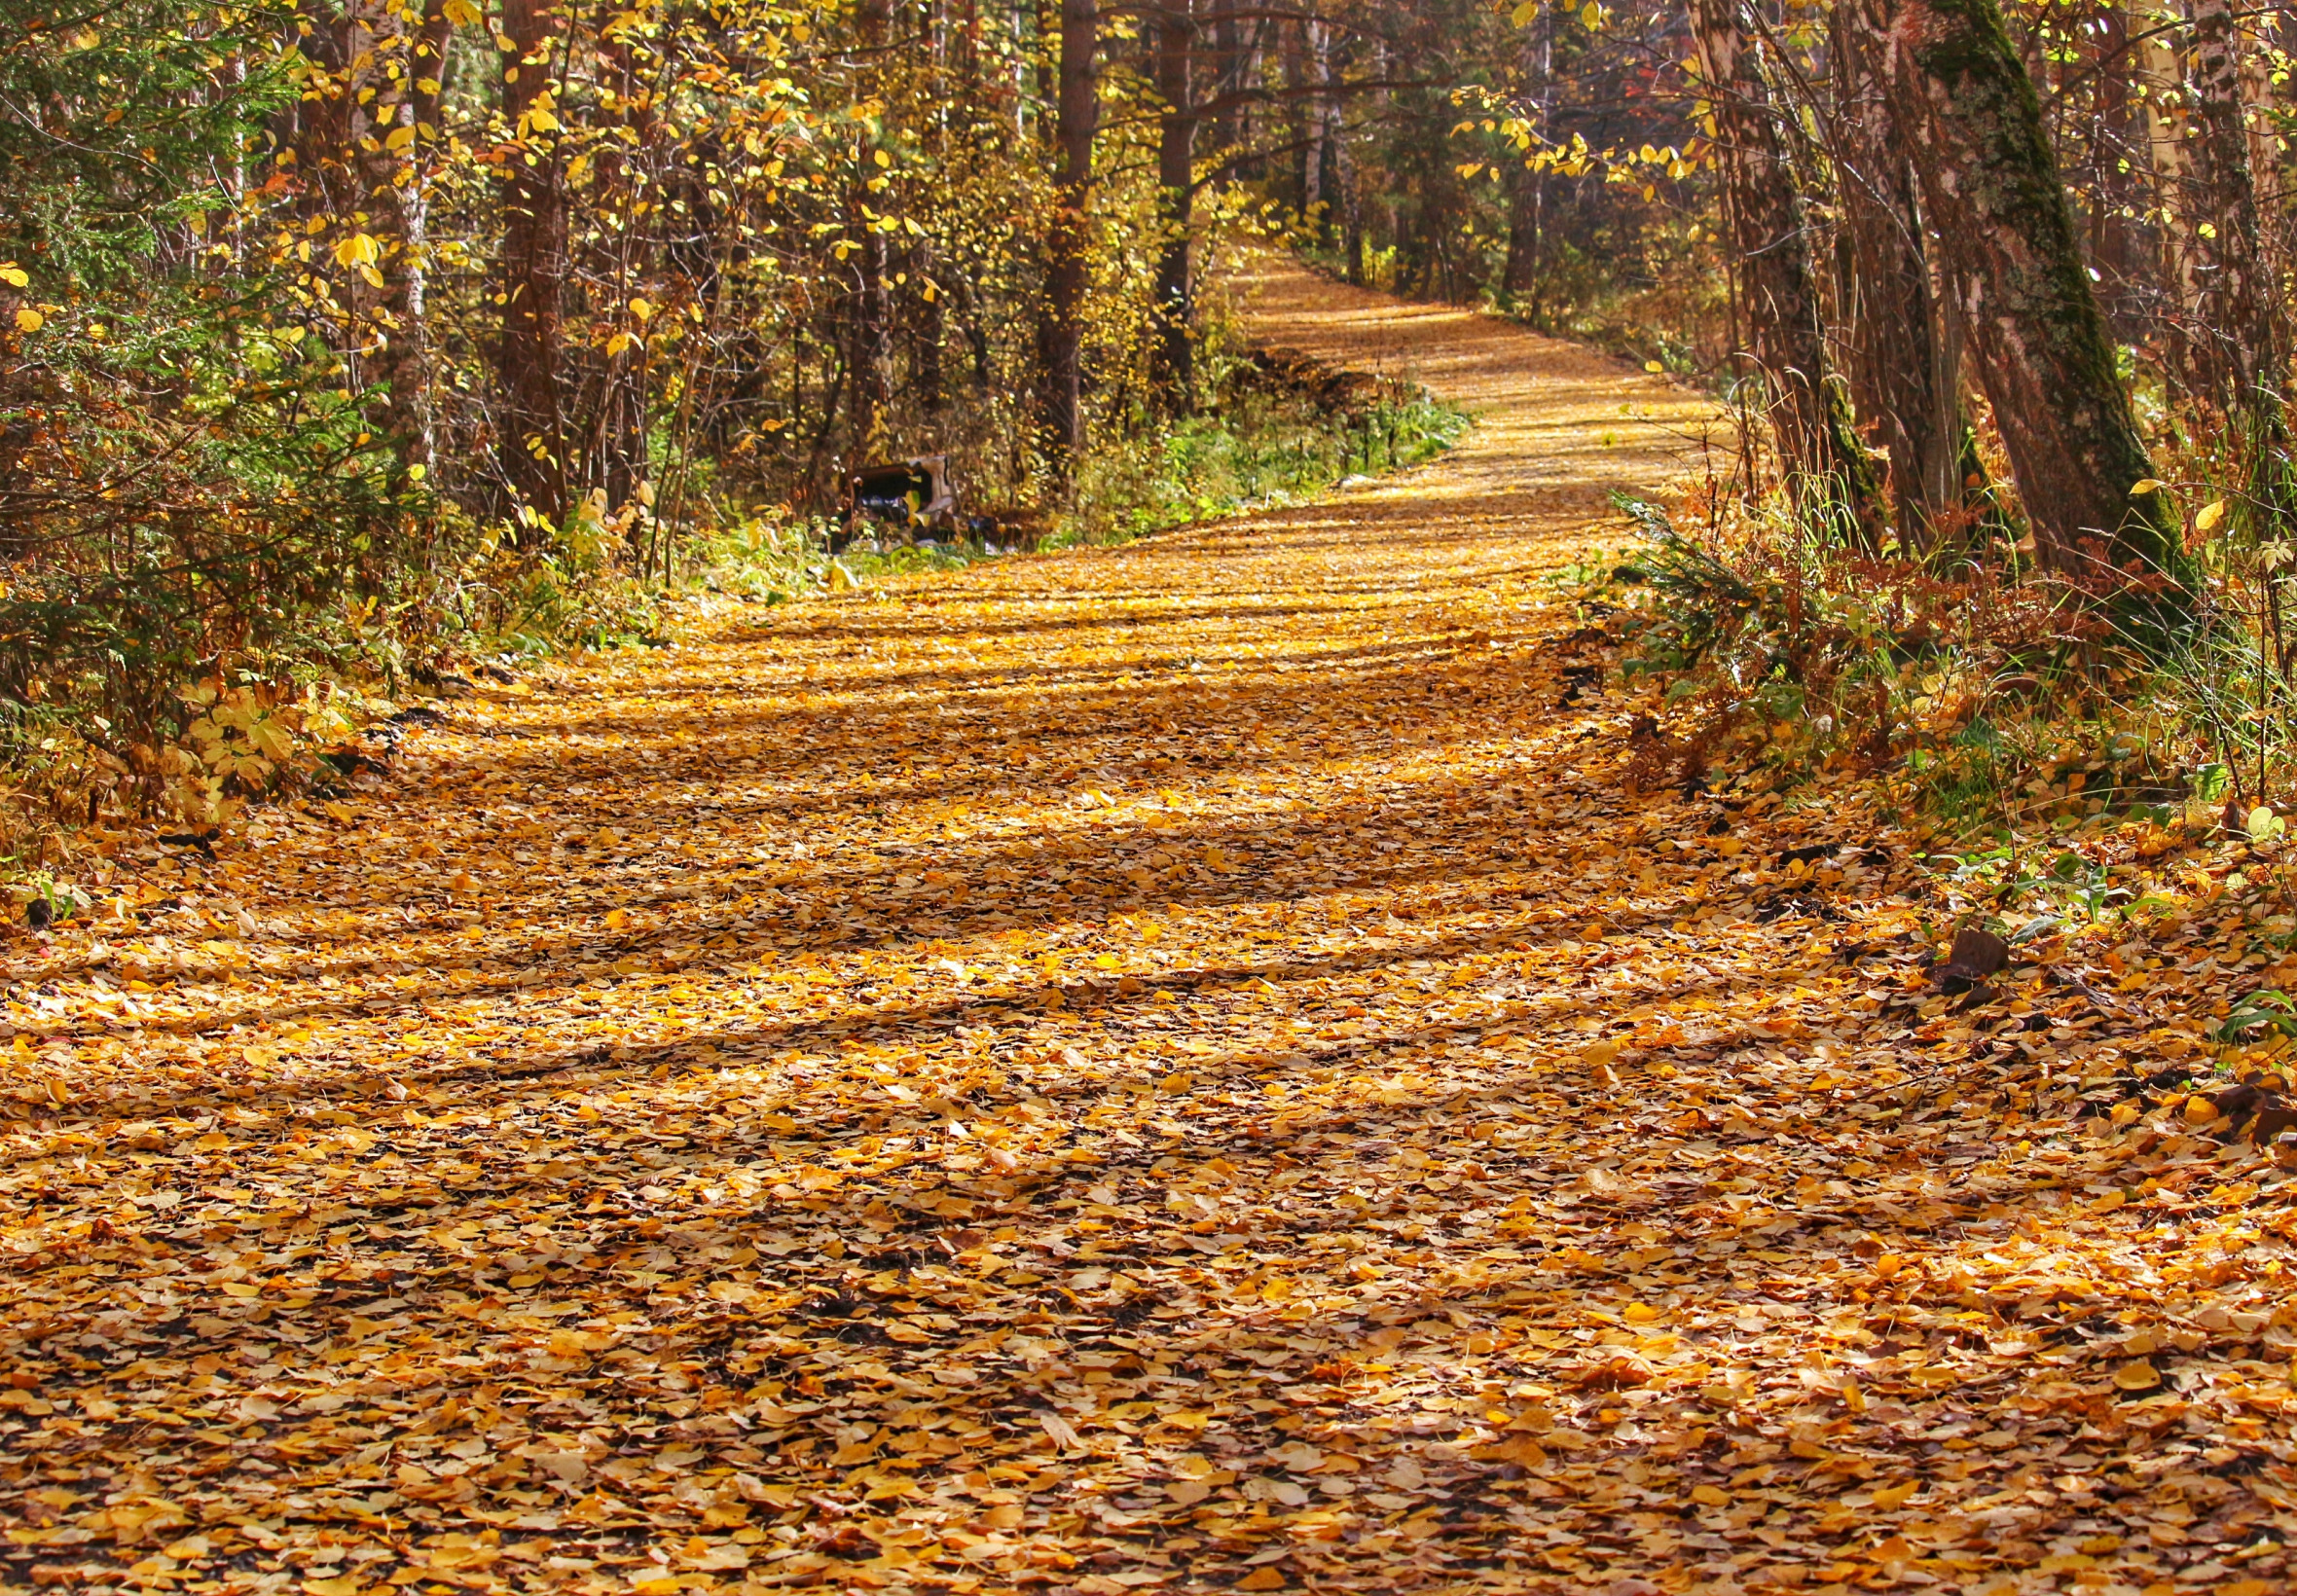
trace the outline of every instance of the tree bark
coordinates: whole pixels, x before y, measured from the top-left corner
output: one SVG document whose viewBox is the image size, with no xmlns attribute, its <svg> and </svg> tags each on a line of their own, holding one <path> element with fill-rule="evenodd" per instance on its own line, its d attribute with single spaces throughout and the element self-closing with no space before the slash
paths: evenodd
<svg viewBox="0 0 2297 1596">
<path fill-rule="evenodd" d="M 1915 164 L 1922 200 L 1961 296 L 1962 319 L 2031 526 L 2039 558 L 2048 567 L 2096 585 L 2123 582 L 2137 571 L 2169 571 L 2176 554 L 2151 493 L 2133 497 L 2130 489 L 2152 473 L 2082 254 L 2034 88 L 1992 0 L 1860 0 L 1906 147 L 1923 155 Z"/>
<path fill-rule="evenodd" d="M 1176 412 L 1186 413 L 1193 404 L 1192 263 L 1193 153 L 1198 121 L 1191 83 L 1193 33 L 1192 0 L 1164 0 L 1155 14 L 1155 88 L 1159 99 L 1157 175 L 1162 242 L 1154 285 L 1154 334 L 1151 351 L 1151 381 L 1163 401 Z"/>
<path fill-rule="evenodd" d="M 1214 155 L 1224 172 L 1233 170 L 1240 137 L 1241 116 L 1245 101 L 1236 91 L 1241 86 L 1244 54 L 1236 13 L 1236 0 L 1211 0 L 1213 43 L 1210 94 L 1218 106 L 1212 128 Z"/>
<path fill-rule="evenodd" d="M 1331 160 L 1332 187 L 1336 197 L 1335 234 L 1341 248 L 1344 272 L 1348 282 L 1361 286 L 1366 280 L 1365 239 L 1356 163 L 1341 107 L 1343 81 L 1327 34 L 1319 62 L 1324 92 L 1321 109 Z"/>
<path fill-rule="evenodd" d="M 2187 126 L 2183 217 L 2174 247 L 2181 258 L 2180 277 L 2188 287 L 2191 323 L 2181 344 L 2186 386 L 2194 396 L 2231 416 L 2278 418 L 2285 377 L 2286 341 L 2275 301 L 2250 166 L 2239 25 L 2231 0 L 2186 0 L 2192 42 L 2185 110 Z"/>
<path fill-rule="evenodd" d="M 1857 418 L 1873 425 L 1890 459 L 1889 488 L 1902 543 L 1912 548 L 1927 543 L 1940 518 L 1964 502 L 1958 451 L 1962 427 L 1957 381 L 1959 341 L 1933 294 L 1932 272 L 1907 149 L 1899 143 L 1868 42 L 1840 9 L 1832 17 L 1831 64 L 1835 79 L 1838 183 L 1842 213 L 1840 236 L 1848 260 L 1841 294 L 1847 358 L 1844 363 Z"/>
<path fill-rule="evenodd" d="M 1054 207 L 1046 244 L 1045 288 L 1039 328 L 1039 417 L 1048 465 L 1057 486 L 1067 487 L 1076 455 L 1082 449 L 1081 364 L 1082 314 L 1089 275 L 1087 210 L 1098 105 L 1095 72 L 1099 21 L 1097 0 L 1063 0 L 1055 136 L 1057 160 Z"/>
<path fill-rule="evenodd" d="M 850 466 L 858 465 L 884 450 L 891 394 L 891 345 L 888 328 L 886 236 L 870 222 L 870 200 L 881 184 L 874 140 L 866 126 L 856 136 L 854 155 L 856 170 L 847 190 L 846 231 L 856 246 L 850 257 L 852 276 L 847 293 L 848 366 L 850 389 Z M 872 98 L 882 75 L 880 60 L 892 20 L 892 0 L 861 0 L 857 13 L 857 38 L 864 54 L 857 81 L 861 99 Z"/>
<path fill-rule="evenodd" d="M 1549 125 L 1552 71 L 1553 5 L 1542 5 L 1526 35 L 1521 61 L 1526 92 L 1525 117 L 1530 127 L 1524 161 L 1510 173 L 1509 239 L 1502 285 L 1509 296 L 1536 318 L 1538 291 L 1542 268 L 1548 171 L 1528 159 L 1544 149 Z"/>
<path fill-rule="evenodd" d="M 1870 545 L 1879 539 L 1874 469 L 1828 377 L 1823 322 L 1812 279 L 1803 203 L 1778 129 L 1767 67 L 1737 0 L 1694 0 L 1695 44 L 1715 127 L 1722 174 L 1724 206 L 1751 355 L 1768 389 L 1768 413 L 1791 495 Z"/>
<path fill-rule="evenodd" d="M 629 303 L 648 280 L 653 231 L 643 218 L 642 162 L 655 143 L 656 120 L 648 88 L 639 75 L 639 61 L 627 38 L 605 40 L 600 61 L 628 137 L 604 141 L 593 164 L 593 186 L 584 200 L 591 215 L 615 218 L 615 225 L 595 230 L 588 273 L 592 290 L 633 341 L 605 354 L 600 371 L 597 410 L 588 419 L 587 444 L 580 466 L 584 486 L 602 490 L 610 515 L 632 504 L 648 474 L 646 339 L 655 329 L 634 314 Z"/>
<path fill-rule="evenodd" d="M 384 340 L 372 375 L 386 387 L 383 429 L 393 442 L 403 471 L 419 475 L 430 471 L 436 452 L 432 396 L 433 374 L 426 308 L 428 200 L 436 152 L 443 142 L 440 122 L 453 28 L 441 0 L 425 0 L 409 43 L 406 77 L 397 87 L 402 96 L 379 122 L 406 134 L 404 149 L 388 175 L 388 194 L 379 192 L 380 208 L 396 234 L 383 265 L 385 287 L 382 307 Z"/>
<path fill-rule="evenodd" d="M 1298 23 L 1296 30 L 1288 30 L 1284 62 L 1286 86 L 1299 127 L 1299 160 L 1298 213 L 1304 225 L 1319 226 L 1323 202 L 1324 127 L 1320 97 L 1309 91 L 1311 61 L 1315 60 L 1316 82 L 1321 84 L 1320 42 L 1322 23 L 1311 18 Z"/>
<path fill-rule="evenodd" d="M 553 526 L 563 520 L 566 509 L 566 446 L 560 384 L 563 356 L 563 303 L 567 242 L 566 198 L 558 127 L 553 56 L 564 20 L 551 0 L 501 0 L 499 15 L 505 112 L 517 141 L 502 169 L 501 340 L 496 371 L 502 391 L 496 464 L 514 498 Z"/>
</svg>

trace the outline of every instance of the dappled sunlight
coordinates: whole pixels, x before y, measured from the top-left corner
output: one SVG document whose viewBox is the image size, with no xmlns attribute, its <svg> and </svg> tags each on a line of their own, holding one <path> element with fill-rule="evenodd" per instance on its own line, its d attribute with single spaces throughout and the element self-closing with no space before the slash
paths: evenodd
<svg viewBox="0 0 2297 1596">
<path fill-rule="evenodd" d="M 2140 1449 L 2184 1411 L 2057 1393 L 2058 1305 L 2108 1322 L 2131 1286 L 2174 1266 L 2143 1234 L 2025 1227 L 2069 1177 L 2052 1146 L 2002 1145 L 1956 1116 L 1990 1066 L 1930 1051 L 1909 859 L 1851 808 L 1627 786 L 1629 701 L 1546 571 L 1622 535 L 1603 495 L 1682 470 L 1700 407 L 1605 360 L 1456 311 L 1408 310 L 1289 274 L 1259 283 L 1268 337 L 1336 359 L 1384 340 L 1482 413 L 1456 453 L 1366 491 L 1113 549 L 1012 561 L 782 610 L 721 605 L 698 641 L 574 666 L 448 704 L 381 781 L 259 818 L 220 852 L 136 859 L 143 889 L 12 963 L 18 1103 L 6 1134 L 4 1349 L 23 1399 L 0 1409 L 0 1447 L 35 1505 L 21 1547 L 77 1581 L 266 1559 L 282 1524 L 332 1538 L 322 1596 L 392 1583 L 982 1590 L 1580 1588 L 1639 1570 L 1706 1587 L 1971 1578 L 2007 1558 L 1963 1512 L 2048 1534 L 2032 1507 L 1979 1505 L 1986 1458 L 2045 1423 Z M 2114 1321 L 2118 1357 L 2190 1332 Z"/>
</svg>

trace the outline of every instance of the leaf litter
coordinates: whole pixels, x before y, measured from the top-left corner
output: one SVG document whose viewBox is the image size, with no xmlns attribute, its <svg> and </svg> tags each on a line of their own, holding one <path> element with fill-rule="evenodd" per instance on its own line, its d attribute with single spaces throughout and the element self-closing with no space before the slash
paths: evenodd
<svg viewBox="0 0 2297 1596">
<path fill-rule="evenodd" d="M 714 610 L 683 648 L 560 669 L 446 703 L 334 800 L 263 812 L 195 850 L 117 840 L 94 913 L 8 946 L 9 1117 L 1 1126 L 0 1571 L 14 1583 L 181 1591 L 1243 1590 L 2283 1589 L 2292 1514 L 2288 1167 L 2255 1139 L 2283 1083 L 2209 1077 L 2233 998 L 2279 982 L 2288 942 L 2213 856 L 2110 833 L 2095 846 L 2186 869 L 2172 913 L 1942 955 L 1936 880 L 1847 776 L 1805 795 L 1629 790 L 1636 697 L 1606 685 L 1610 635 L 1560 605 L 1541 574 L 1600 535 L 1610 487 L 1664 476 L 1696 407 L 1588 354 L 1508 328 L 1267 272 L 1257 314 L 1289 345 L 1365 361 L 1400 349 L 1483 419 L 1453 456 L 1340 501 L 774 613 Z"/>
</svg>

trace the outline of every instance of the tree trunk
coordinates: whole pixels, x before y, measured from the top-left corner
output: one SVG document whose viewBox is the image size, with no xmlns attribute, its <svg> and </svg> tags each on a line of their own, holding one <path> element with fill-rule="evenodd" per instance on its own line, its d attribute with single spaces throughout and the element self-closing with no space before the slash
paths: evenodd
<svg viewBox="0 0 2297 1596">
<path fill-rule="evenodd" d="M 1768 417 L 1790 494 L 1870 545 L 1879 540 L 1874 469 L 1828 377 L 1824 331 L 1811 274 L 1802 200 L 1779 134 L 1766 64 L 1741 13 L 1742 0 L 1695 0 L 1695 43 L 1715 126 L 1722 173 L 1724 206 L 1752 356 L 1768 390 Z"/>
<path fill-rule="evenodd" d="M 1552 69 L 1553 6 L 1542 6 L 1526 34 L 1521 63 L 1525 81 L 1524 116 L 1529 127 L 1524 161 L 1510 173 L 1509 240 L 1502 286 L 1511 299 L 1537 316 L 1537 295 L 1541 272 L 1548 175 L 1546 167 L 1527 159 L 1543 150 L 1548 129 Z"/>
<path fill-rule="evenodd" d="M 1841 296 L 1847 347 L 1846 372 L 1858 419 L 1873 424 L 1890 459 L 1889 486 L 1902 543 L 1911 548 L 1925 543 L 1942 514 L 1960 508 L 1963 498 L 1958 447 L 1962 428 L 1957 384 L 1958 344 L 1933 296 L 1931 268 L 1907 152 L 1896 139 L 1870 45 L 1843 11 L 1833 14 L 1830 54 L 1835 80 L 1838 181 L 1842 217 L 1840 237 L 1849 260 Z"/>
<path fill-rule="evenodd" d="M 2191 287 L 2192 329 L 2185 343 L 2187 384 L 2195 396 L 2232 416 L 2279 417 L 2287 348 L 2267 262 L 2249 159 L 2239 24 L 2230 0 L 2186 0 L 2193 44 L 2185 110 L 2189 127 L 2184 214 L 2176 248 L 2186 264 L 2180 274 Z"/>
<path fill-rule="evenodd" d="M 1922 153 L 1914 164 L 1924 205 L 1962 299 L 1962 318 L 2044 564 L 2090 581 L 2113 580 L 2106 568 L 2169 571 L 2176 553 L 2152 494 L 2130 494 L 2152 472 L 2081 252 L 2035 91 L 1992 0 L 1863 0 L 1861 17 L 1875 41 L 1904 147 Z"/>
<path fill-rule="evenodd" d="M 846 195 L 846 233 L 856 246 L 849 258 L 852 276 L 847 292 L 850 458 L 848 467 L 858 466 L 885 450 L 891 392 L 887 289 L 886 237 L 868 219 L 874 195 L 871 185 L 880 182 L 874 142 L 866 127 L 855 136 L 855 171 Z M 882 73 L 880 62 L 892 19 L 892 0 L 861 0 L 857 18 L 857 39 L 864 54 L 857 84 L 862 99 L 874 97 Z"/>
<path fill-rule="evenodd" d="M 648 476 L 646 338 L 654 329 L 630 308 L 649 274 L 649 241 L 653 235 L 639 202 L 642 191 L 634 169 L 654 146 L 657 122 L 629 43 L 615 38 L 604 43 L 602 62 L 626 137 L 604 141 L 593 164 L 593 185 L 583 201 L 591 215 L 614 218 L 614 224 L 598 230 L 588 265 L 592 288 L 631 341 L 610 348 L 603 358 L 596 412 L 590 418 L 580 477 L 586 486 L 602 491 L 607 510 L 613 514 L 632 504 Z"/>
<path fill-rule="evenodd" d="M 1241 88 L 1244 54 L 1236 13 L 1236 0 L 1211 0 L 1213 48 L 1211 95 L 1218 107 L 1213 120 L 1214 155 L 1224 173 L 1234 169 L 1240 138 L 1242 100 L 1237 91 Z"/>
<path fill-rule="evenodd" d="M 1047 460 L 1057 487 L 1067 487 L 1076 455 L 1083 446 L 1080 360 L 1083 308 L 1089 279 L 1087 211 L 1098 103 L 1095 70 L 1099 23 L 1097 0 L 1063 0 L 1056 119 L 1055 207 L 1047 236 L 1044 298 L 1039 326 L 1039 417 Z"/>
<path fill-rule="evenodd" d="M 2149 274 L 2139 267 L 2144 252 L 2131 219 L 2145 207 L 2127 157 L 2134 146 L 2130 12 L 2119 0 L 2105 0 L 2094 11 L 2094 83 L 2089 111 L 2087 168 L 2083 183 L 2088 209 L 2089 262 L 2096 272 L 2102 309 L 2118 340 L 2135 343 L 2150 333 L 2150 320 L 2133 290 L 2147 282 Z"/>
<path fill-rule="evenodd" d="M 431 360 L 425 304 L 428 199 L 436 151 L 442 144 L 440 117 L 453 30 L 442 0 L 425 0 L 409 45 L 406 79 L 393 86 L 403 97 L 376 121 L 409 133 L 403 153 L 393 160 L 386 193 L 377 188 L 378 208 L 395 234 L 383 265 L 385 287 L 381 307 L 383 342 L 374 363 L 373 378 L 386 387 L 382 430 L 393 443 L 403 471 L 418 476 L 429 472 L 435 455 Z"/>
<path fill-rule="evenodd" d="M 554 526 L 566 511 L 565 441 L 560 390 L 563 345 L 563 293 L 566 267 L 567 216 L 553 74 L 561 18 L 549 0 L 502 0 L 499 14 L 506 114 L 520 147 L 505 163 L 502 184 L 502 317 L 497 371 L 502 399 L 496 453 L 498 469 L 515 499 Z"/>
<path fill-rule="evenodd" d="M 1299 216 L 1311 228 L 1320 224 L 1323 204 L 1324 128 L 1320 96 L 1309 92 L 1311 68 L 1318 74 L 1314 81 L 1321 85 L 1322 23 L 1312 19 L 1298 23 L 1298 32 L 1289 35 L 1285 62 L 1286 87 L 1299 125 Z"/>
<path fill-rule="evenodd" d="M 1324 93 L 1321 108 L 1331 159 L 1335 203 L 1335 232 L 1341 248 L 1344 273 L 1349 282 L 1362 286 L 1366 274 L 1365 242 L 1356 165 L 1340 105 L 1343 83 L 1327 36 L 1319 64 Z"/>
<path fill-rule="evenodd" d="M 1151 351 L 1151 379 L 1162 399 L 1173 410 L 1185 414 L 1193 404 L 1192 265 L 1193 147 L 1197 123 L 1191 81 L 1193 19 L 1190 0 L 1165 0 L 1156 12 L 1155 85 L 1159 101 L 1157 178 L 1163 240 L 1154 283 L 1154 339 Z"/>
</svg>

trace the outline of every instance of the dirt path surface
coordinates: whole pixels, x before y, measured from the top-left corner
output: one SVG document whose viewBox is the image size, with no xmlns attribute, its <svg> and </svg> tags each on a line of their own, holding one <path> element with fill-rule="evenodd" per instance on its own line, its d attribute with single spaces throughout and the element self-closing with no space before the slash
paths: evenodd
<svg viewBox="0 0 2297 1596">
<path fill-rule="evenodd" d="M 975 1591 L 1886 1588 L 2280 1589 L 2289 1373 L 2268 1251 L 2210 1146 L 2148 1184 L 2033 1097 L 2054 1059 L 2111 1058 L 2073 994 L 1989 1056 L 1915 968 L 1910 866 L 1842 804 L 1626 792 L 1623 700 L 1601 685 L 1609 651 L 1543 574 L 1617 524 L 1604 495 L 1683 470 L 1700 408 L 1630 369 L 1456 311 L 1415 308 L 1268 268 L 1252 312 L 1271 342 L 1412 371 L 1482 417 L 1451 456 L 1324 504 L 785 609 L 730 612 L 707 640 L 454 701 L 370 787 L 241 826 L 217 853 L 124 845 L 102 921 L 7 948 L 16 1117 L 0 1125 L 0 1580 L 207 1592 L 768 1587 Z"/>
</svg>

